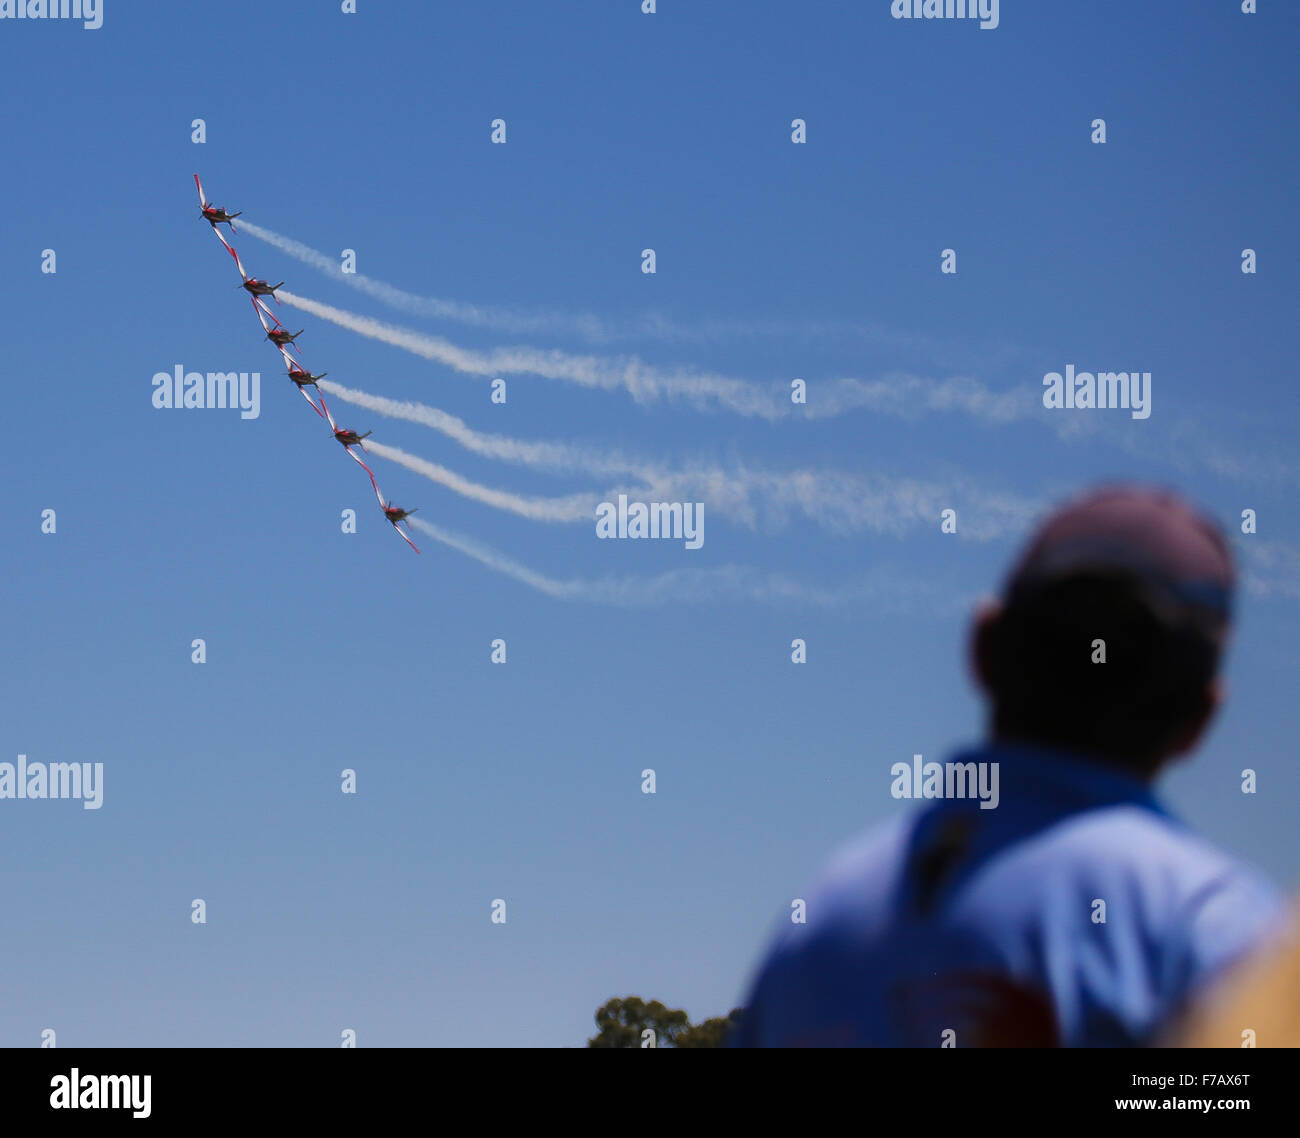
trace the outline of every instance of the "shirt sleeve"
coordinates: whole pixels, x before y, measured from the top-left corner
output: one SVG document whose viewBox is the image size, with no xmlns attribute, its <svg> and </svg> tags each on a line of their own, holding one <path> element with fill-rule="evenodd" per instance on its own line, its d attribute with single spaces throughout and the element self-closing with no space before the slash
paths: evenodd
<svg viewBox="0 0 1300 1138">
<path fill-rule="evenodd" d="M 1249 870 L 1233 869 L 1218 876 L 1188 901 L 1187 926 L 1183 981 L 1188 994 L 1194 995 L 1247 955 L 1273 942 L 1286 928 L 1288 912 L 1283 894 Z"/>
</svg>

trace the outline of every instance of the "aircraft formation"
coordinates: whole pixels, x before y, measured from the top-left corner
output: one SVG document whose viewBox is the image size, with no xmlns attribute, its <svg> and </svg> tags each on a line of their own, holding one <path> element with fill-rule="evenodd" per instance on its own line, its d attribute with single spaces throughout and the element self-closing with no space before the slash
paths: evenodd
<svg viewBox="0 0 1300 1138">
<path fill-rule="evenodd" d="M 243 211 L 231 212 L 208 202 L 197 172 L 194 177 L 199 196 L 202 216 L 210 225 L 213 232 L 235 261 L 241 280 L 241 286 L 249 295 L 267 339 L 277 348 L 288 369 L 286 373 L 319 416 L 327 421 L 334 437 L 367 474 L 385 518 L 416 553 L 421 552 L 400 524 L 404 518 L 416 511 L 397 507 L 386 501 L 370 468 L 352 448 L 356 447 L 365 452 L 364 440 L 371 432 L 360 433 L 340 428 L 334 419 L 316 382 L 328 373 L 312 374 L 293 353 L 301 353 L 295 341 L 303 330 L 292 333 L 278 320 L 263 298 L 268 297 L 280 304 L 274 293 L 284 282 L 273 285 L 248 275 L 234 246 L 219 232 L 219 225 L 226 224 L 233 235 L 236 231 L 233 222 Z M 306 390 L 308 386 L 316 390 L 315 398 Z"/>
</svg>

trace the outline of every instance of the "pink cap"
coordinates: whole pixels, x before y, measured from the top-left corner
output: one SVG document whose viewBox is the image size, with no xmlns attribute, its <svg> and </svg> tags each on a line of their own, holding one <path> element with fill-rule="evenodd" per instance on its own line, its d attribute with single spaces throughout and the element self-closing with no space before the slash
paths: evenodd
<svg viewBox="0 0 1300 1138">
<path fill-rule="evenodd" d="M 1128 572 L 1179 602 L 1229 616 L 1236 575 L 1229 545 L 1217 525 L 1170 490 L 1119 485 L 1094 489 L 1062 505 L 1041 525 L 1009 575 L 1005 592 L 1009 595 L 1044 582 L 1088 570 Z"/>
</svg>

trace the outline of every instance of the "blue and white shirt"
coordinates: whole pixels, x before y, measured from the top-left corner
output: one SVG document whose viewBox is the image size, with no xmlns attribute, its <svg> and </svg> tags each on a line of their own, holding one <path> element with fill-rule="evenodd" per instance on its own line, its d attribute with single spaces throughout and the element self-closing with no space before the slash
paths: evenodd
<svg viewBox="0 0 1300 1138">
<path fill-rule="evenodd" d="M 956 762 L 999 763 L 1000 801 L 995 809 L 981 810 L 976 799 L 943 799 L 868 834 L 835 861 L 807 903 L 807 924 L 790 926 L 761 966 L 732 1046 L 1134 1046 L 1149 1043 L 1203 983 L 1279 929 L 1286 915 L 1281 893 L 1166 814 L 1144 783 L 1112 768 L 1047 751 L 1001 744 L 960 754 Z"/>
</svg>

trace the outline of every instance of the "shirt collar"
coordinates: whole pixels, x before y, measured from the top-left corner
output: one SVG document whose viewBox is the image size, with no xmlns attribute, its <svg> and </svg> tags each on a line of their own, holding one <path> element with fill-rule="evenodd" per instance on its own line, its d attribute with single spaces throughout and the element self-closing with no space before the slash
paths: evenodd
<svg viewBox="0 0 1300 1138">
<path fill-rule="evenodd" d="M 1171 816 L 1146 781 L 1116 766 L 1056 749 L 998 741 L 962 750 L 955 762 L 997 762 L 1001 798 L 1022 800 L 1028 798 L 1044 803 L 1053 801 L 1070 810 L 1122 804 L 1134 805 L 1166 816 Z"/>
</svg>

